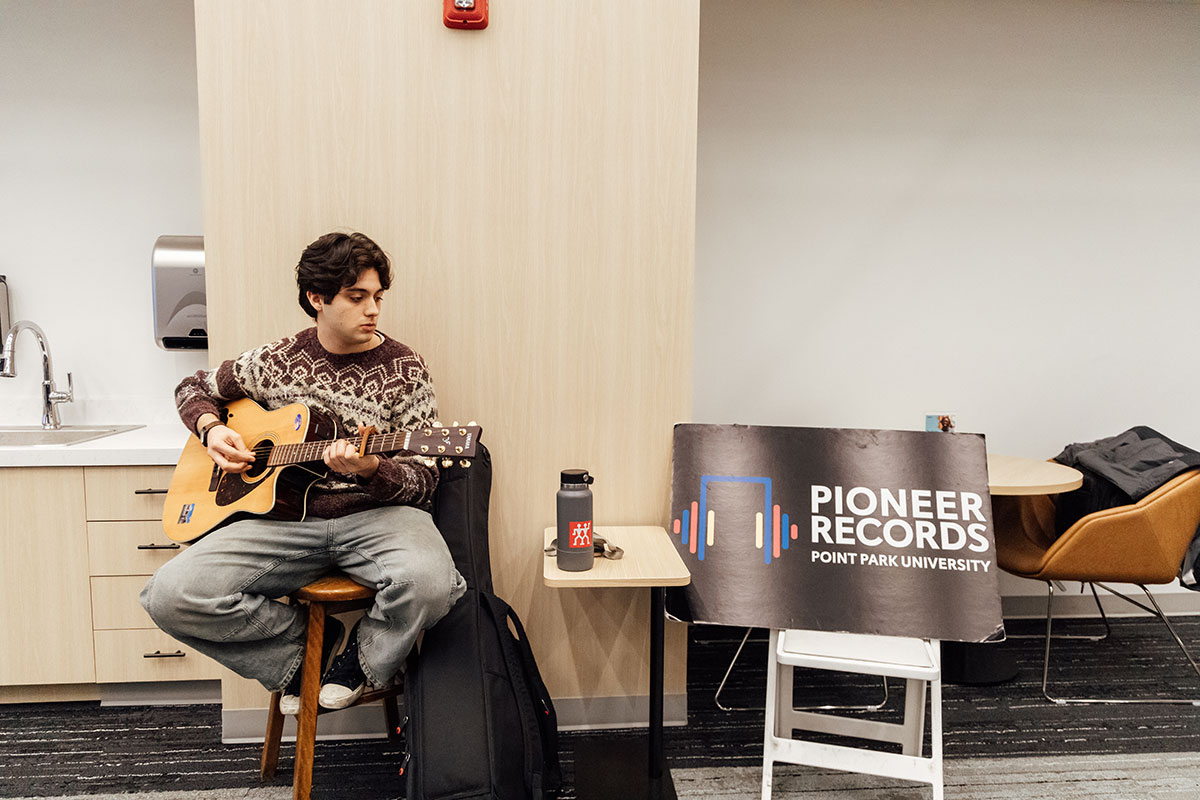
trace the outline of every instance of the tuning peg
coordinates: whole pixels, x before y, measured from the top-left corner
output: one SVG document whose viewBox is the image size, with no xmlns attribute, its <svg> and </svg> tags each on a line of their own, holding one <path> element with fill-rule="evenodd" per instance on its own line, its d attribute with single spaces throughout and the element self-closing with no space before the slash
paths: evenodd
<svg viewBox="0 0 1200 800">
<path fill-rule="evenodd" d="M 433 435 L 433 429 L 429 428 L 425 428 L 424 435 L 428 437 Z"/>
<path fill-rule="evenodd" d="M 462 427 L 461 426 L 458 430 L 459 435 L 465 437 L 467 434 L 467 429 Z"/>
<path fill-rule="evenodd" d="M 464 449 L 462 446 L 456 446 L 455 451 L 458 454 L 462 454 Z"/>
<path fill-rule="evenodd" d="M 432 427 L 435 428 L 440 428 L 444 427 L 442 423 L 440 421 L 436 420 L 432 422 Z"/>
<path fill-rule="evenodd" d="M 453 423 L 452 421 L 451 427 L 459 427 L 460 425 L 460 421 L 459 423 L 456 419 Z"/>
<path fill-rule="evenodd" d="M 440 454 L 445 452 L 446 448 L 444 445 L 439 445 L 437 448 L 437 452 Z"/>
<path fill-rule="evenodd" d="M 477 427 L 478 423 L 474 420 L 470 420 L 467 424 L 468 426 L 473 427 Z"/>
<path fill-rule="evenodd" d="M 471 467 L 471 461 L 467 459 L 463 459 L 459 462 L 461 467 L 466 468 Z"/>
<path fill-rule="evenodd" d="M 448 458 L 442 459 L 441 466 L 444 468 L 450 468 L 453 464 L 453 460 Z"/>
<path fill-rule="evenodd" d="M 426 467 L 432 467 L 436 466 L 436 460 L 432 458 L 427 458 L 423 460 Z"/>
<path fill-rule="evenodd" d="M 422 445 L 420 449 L 422 453 L 428 453 L 430 449 L 428 445 Z"/>
</svg>

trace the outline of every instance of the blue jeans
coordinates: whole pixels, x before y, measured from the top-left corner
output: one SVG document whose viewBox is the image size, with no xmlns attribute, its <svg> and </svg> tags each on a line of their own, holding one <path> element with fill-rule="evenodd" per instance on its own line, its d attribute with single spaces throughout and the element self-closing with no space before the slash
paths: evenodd
<svg viewBox="0 0 1200 800">
<path fill-rule="evenodd" d="M 256 518 L 235 522 L 207 535 L 162 566 L 150 579 L 139 597 L 143 606 L 160 629 L 245 677 L 259 680 L 269 691 L 282 689 L 302 664 L 307 616 L 303 609 L 275 600 L 337 568 L 376 592 L 375 601 L 362 620 L 358 632 L 360 665 L 373 686 L 383 686 L 399 671 L 419 632 L 440 620 L 465 591 L 465 582 L 457 571 L 445 543 L 428 513 L 412 507 L 392 506 L 368 510 L 340 518 L 291 522 Z"/>
</svg>

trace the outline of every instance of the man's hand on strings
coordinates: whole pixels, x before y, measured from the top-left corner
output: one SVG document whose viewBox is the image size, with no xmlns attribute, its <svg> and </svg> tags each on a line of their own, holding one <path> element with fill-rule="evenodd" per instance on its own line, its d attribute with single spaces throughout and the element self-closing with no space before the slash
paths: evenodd
<svg viewBox="0 0 1200 800">
<path fill-rule="evenodd" d="M 255 459 L 254 453 L 247 448 L 240 434 L 225 425 L 217 425 L 209 429 L 207 436 L 207 452 L 215 463 L 223 470 L 230 473 L 243 473 L 250 469 Z"/>
</svg>

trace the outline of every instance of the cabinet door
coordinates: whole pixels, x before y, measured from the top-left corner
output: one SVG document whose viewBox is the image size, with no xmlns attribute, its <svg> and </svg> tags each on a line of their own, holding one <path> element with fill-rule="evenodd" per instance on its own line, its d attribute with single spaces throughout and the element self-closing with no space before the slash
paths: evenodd
<svg viewBox="0 0 1200 800">
<path fill-rule="evenodd" d="M 90 574 L 94 576 L 109 576 L 130 575 L 149 576 L 168 560 L 182 550 L 182 546 L 167 539 L 160 520 L 147 521 L 127 521 L 87 522 Z"/>
<path fill-rule="evenodd" d="M 118 520 L 161 520 L 165 495 L 171 480 L 174 468 L 161 466 L 121 466 L 117 467 L 89 467 L 85 469 L 85 483 L 87 519 L 91 521 Z"/>
<path fill-rule="evenodd" d="M 0 470 L 0 561 L 4 578 L 0 583 L 0 685 L 15 685 L 95 682 L 93 651 L 82 468 L 4 468 Z"/>
</svg>

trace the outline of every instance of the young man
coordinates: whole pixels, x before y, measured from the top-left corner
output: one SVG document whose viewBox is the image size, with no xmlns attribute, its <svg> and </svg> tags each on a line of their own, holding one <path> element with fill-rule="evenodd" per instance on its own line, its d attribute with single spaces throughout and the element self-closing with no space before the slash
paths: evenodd
<svg viewBox="0 0 1200 800">
<path fill-rule="evenodd" d="M 276 600 L 335 568 L 377 591 L 374 605 L 352 630 L 344 648 L 323 677 L 319 703 L 326 708 L 344 708 L 359 698 L 367 685 L 386 686 L 401 667 L 419 632 L 439 621 L 466 588 L 428 511 L 439 476 L 434 465 L 406 450 L 387 458 L 359 455 L 355 447 L 340 439 L 322 453 L 330 473 L 309 490 L 306 519 L 296 522 L 257 518 L 239 520 L 213 531 L 160 568 L 141 593 L 141 603 L 160 628 L 244 676 L 258 680 L 269 690 L 283 689 L 281 705 L 285 713 L 297 713 L 306 624 L 305 611 Z M 383 433 L 427 426 L 436 417 L 435 391 L 420 355 L 376 330 L 383 295 L 393 279 L 387 255 L 364 234 L 329 233 L 308 246 L 296 269 L 300 305 L 317 324 L 299 333 L 249 351 L 210 371 L 200 371 L 177 386 L 175 398 L 182 421 L 197 435 L 218 467 L 233 473 L 249 470 L 255 458 L 238 433 L 221 423 L 221 405 L 247 396 L 269 410 L 300 401 L 337 421 L 341 429 L 353 432 L 368 424 Z M 333 652 L 344 630 L 332 617 L 326 627 L 326 652 Z"/>
</svg>

